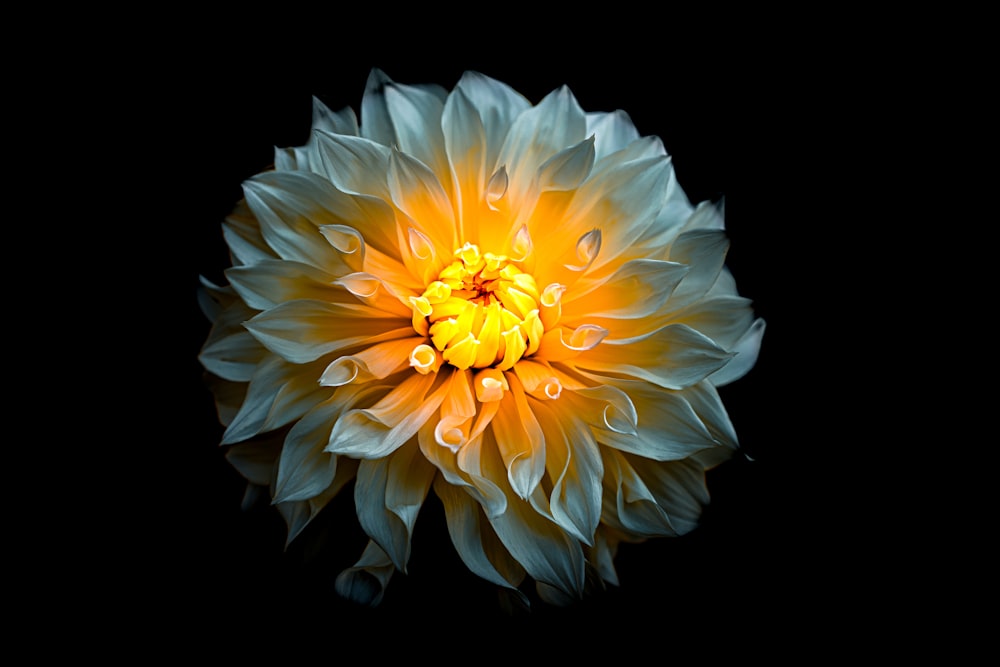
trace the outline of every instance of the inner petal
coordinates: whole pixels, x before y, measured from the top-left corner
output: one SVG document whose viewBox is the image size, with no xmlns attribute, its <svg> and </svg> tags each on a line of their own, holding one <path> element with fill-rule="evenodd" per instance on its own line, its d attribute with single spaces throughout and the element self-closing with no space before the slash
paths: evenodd
<svg viewBox="0 0 1000 667">
<path fill-rule="evenodd" d="M 414 309 L 414 326 L 419 334 L 426 324 L 426 333 L 444 361 L 463 370 L 488 368 L 509 369 L 523 356 L 537 350 L 542 332 L 539 317 L 541 294 L 533 276 L 523 271 L 519 264 L 506 255 L 484 252 L 475 244 L 466 243 L 454 251 L 452 259 L 427 286 L 421 296 L 410 299 Z"/>
</svg>

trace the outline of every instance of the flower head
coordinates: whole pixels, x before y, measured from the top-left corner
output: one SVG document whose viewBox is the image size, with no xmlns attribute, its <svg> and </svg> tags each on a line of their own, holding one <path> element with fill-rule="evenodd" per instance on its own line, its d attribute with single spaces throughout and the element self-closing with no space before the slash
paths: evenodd
<svg viewBox="0 0 1000 667">
<path fill-rule="evenodd" d="M 377 604 L 395 570 L 406 571 L 417 515 L 430 492 L 440 497 L 454 547 L 470 571 L 524 599 L 530 581 L 543 601 L 560 604 L 581 598 L 593 579 L 618 584 L 613 559 L 619 544 L 692 531 L 708 498 L 704 473 L 737 450 L 737 437 L 716 388 L 745 374 L 755 363 L 764 327 L 724 264 L 728 244 L 720 205 L 690 202 L 677 182 L 670 158 L 658 138 L 641 135 L 624 112 L 584 112 L 566 86 L 535 103 L 486 75 L 467 71 L 452 89 L 399 84 L 373 69 L 357 115 L 350 107 L 336 112 L 314 99 L 312 134 L 304 146 L 276 150 L 273 168 L 245 181 L 243 198 L 222 224 L 232 261 L 223 286 L 204 281 L 202 307 L 213 323 L 200 357 L 216 399 L 228 459 L 255 489 L 266 491 L 287 522 L 289 543 L 339 492 L 352 487 L 357 517 L 370 542 L 355 564 L 337 577 L 337 591 L 362 603 Z"/>
</svg>

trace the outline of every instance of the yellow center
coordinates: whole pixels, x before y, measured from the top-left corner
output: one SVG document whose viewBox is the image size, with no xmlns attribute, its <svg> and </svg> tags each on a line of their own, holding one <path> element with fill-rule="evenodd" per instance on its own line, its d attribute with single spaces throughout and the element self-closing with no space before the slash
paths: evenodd
<svg viewBox="0 0 1000 667">
<path fill-rule="evenodd" d="M 430 283 L 421 296 L 411 298 L 414 314 L 414 326 L 419 331 L 428 325 L 427 334 L 443 360 L 460 369 L 493 367 L 503 371 L 509 369 L 524 356 L 533 354 L 538 348 L 544 329 L 539 313 L 540 294 L 534 279 L 506 256 L 480 252 L 478 246 L 467 243 L 454 251 L 454 260 L 439 272 L 438 278 Z"/>
</svg>

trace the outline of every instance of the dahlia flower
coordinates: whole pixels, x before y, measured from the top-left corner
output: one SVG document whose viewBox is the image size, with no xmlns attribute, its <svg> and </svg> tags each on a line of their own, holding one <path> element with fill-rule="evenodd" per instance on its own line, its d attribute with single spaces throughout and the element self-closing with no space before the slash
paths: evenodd
<svg viewBox="0 0 1000 667">
<path fill-rule="evenodd" d="M 453 547 L 470 571 L 529 604 L 530 585 L 544 603 L 567 604 L 584 596 L 595 583 L 619 585 L 614 560 L 620 543 L 684 534 L 696 527 L 708 496 L 705 471 L 730 458 L 739 442 L 716 387 L 740 378 L 754 365 L 765 327 L 725 266 L 728 241 L 720 203 L 688 201 L 660 139 L 641 135 L 624 111 L 585 112 L 565 85 L 534 104 L 506 84 L 477 72 L 466 72 L 450 92 L 436 85 L 404 85 L 373 69 L 356 115 L 350 107 L 334 112 L 314 97 L 312 132 L 304 146 L 276 149 L 274 165 L 243 183 L 243 196 L 221 227 L 232 261 L 221 286 L 203 278 L 199 302 L 212 324 L 199 358 L 216 401 L 227 459 L 248 482 L 248 491 L 264 492 L 286 521 L 289 544 L 339 492 L 352 493 L 358 520 L 369 540 L 356 563 L 336 576 L 336 591 L 363 604 L 378 605 L 394 572 L 406 570 L 419 511 L 431 492 L 440 499 Z"/>
</svg>

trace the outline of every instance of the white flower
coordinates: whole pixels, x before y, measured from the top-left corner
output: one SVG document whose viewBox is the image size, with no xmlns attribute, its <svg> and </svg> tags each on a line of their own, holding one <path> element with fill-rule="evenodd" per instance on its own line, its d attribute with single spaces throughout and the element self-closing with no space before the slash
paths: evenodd
<svg viewBox="0 0 1000 667">
<path fill-rule="evenodd" d="M 540 599 L 560 605 L 582 597 L 592 579 L 618 584 L 613 559 L 620 542 L 683 534 L 695 528 L 708 497 L 704 472 L 732 455 L 738 440 L 716 388 L 739 378 L 754 365 L 764 328 L 724 265 L 728 244 L 720 206 L 690 203 L 675 178 L 670 159 L 657 137 L 641 136 L 624 112 L 584 112 L 568 88 L 556 89 L 535 105 L 500 81 L 468 71 L 450 92 L 436 86 L 402 85 L 373 70 L 357 117 L 350 107 L 334 112 L 315 99 L 312 133 L 306 145 L 276 151 L 274 168 L 244 182 L 244 196 L 222 227 L 233 261 L 223 287 L 206 282 L 202 304 L 213 325 L 200 355 L 215 395 L 228 458 L 254 489 L 264 489 L 287 522 L 291 542 L 339 491 L 352 488 L 359 522 L 371 540 L 355 565 L 339 575 L 336 588 L 345 597 L 377 605 L 394 571 L 406 569 L 417 516 L 429 492 L 441 498 L 453 544 L 469 570 L 526 601 L 525 582 L 534 582 Z"/>
</svg>

